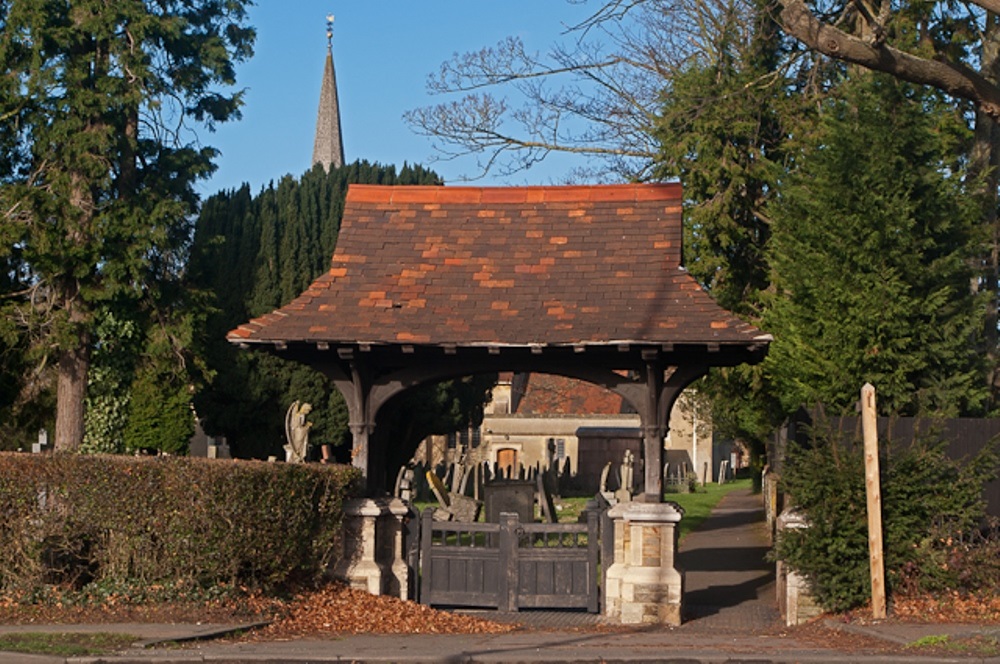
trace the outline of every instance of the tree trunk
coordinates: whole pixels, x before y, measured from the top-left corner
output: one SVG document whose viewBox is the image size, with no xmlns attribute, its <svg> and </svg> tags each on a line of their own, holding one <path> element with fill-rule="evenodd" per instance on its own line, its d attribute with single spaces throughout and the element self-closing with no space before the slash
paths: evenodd
<svg viewBox="0 0 1000 664">
<path fill-rule="evenodd" d="M 67 317 L 68 327 L 67 332 L 75 336 L 76 343 L 71 345 L 64 341 L 58 352 L 57 397 L 54 452 L 76 451 L 81 445 L 84 435 L 84 408 L 90 359 L 90 349 L 92 337 L 89 327 L 88 312 L 80 293 L 80 283 L 68 274 L 54 284 Z M 72 206 L 80 213 L 68 235 L 76 245 L 85 245 L 91 241 L 94 205 L 92 196 L 83 176 L 74 173 L 69 198 Z"/>
<path fill-rule="evenodd" d="M 87 383 L 87 376 L 90 360 L 90 344 L 89 335 L 84 335 L 75 347 L 63 350 L 59 353 L 57 391 L 57 409 L 56 416 L 54 450 L 58 452 L 77 450 L 82 442 L 84 434 L 84 405 Z"/>
</svg>

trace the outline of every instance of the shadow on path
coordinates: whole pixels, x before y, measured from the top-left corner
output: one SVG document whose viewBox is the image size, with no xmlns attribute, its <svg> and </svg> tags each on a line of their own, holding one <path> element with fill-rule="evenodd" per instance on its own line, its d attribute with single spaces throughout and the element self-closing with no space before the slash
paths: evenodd
<svg viewBox="0 0 1000 664">
<path fill-rule="evenodd" d="M 774 589 L 774 564 L 767 561 L 766 556 L 769 550 L 761 496 L 748 489 L 739 489 L 727 495 L 697 530 L 688 534 L 681 543 L 676 565 L 685 572 L 685 621 L 693 627 L 697 625 L 714 629 L 757 629 L 769 627 L 779 619 Z"/>
</svg>

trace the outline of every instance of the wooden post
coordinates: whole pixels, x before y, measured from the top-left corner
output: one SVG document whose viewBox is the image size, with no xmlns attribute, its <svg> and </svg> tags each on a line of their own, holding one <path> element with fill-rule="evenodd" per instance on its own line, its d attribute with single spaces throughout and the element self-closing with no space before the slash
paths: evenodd
<svg viewBox="0 0 1000 664">
<path fill-rule="evenodd" d="M 883 543 L 877 427 L 875 387 L 866 382 L 861 391 L 862 426 L 864 443 L 870 565 L 873 619 L 886 619 L 886 600 L 884 574 Z"/>
</svg>

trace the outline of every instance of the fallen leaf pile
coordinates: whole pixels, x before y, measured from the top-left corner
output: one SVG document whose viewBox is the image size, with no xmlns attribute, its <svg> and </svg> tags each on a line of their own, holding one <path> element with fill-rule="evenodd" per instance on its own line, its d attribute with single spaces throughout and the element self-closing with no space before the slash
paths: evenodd
<svg viewBox="0 0 1000 664">
<path fill-rule="evenodd" d="M 498 623 L 469 616 L 436 610 L 426 606 L 385 596 L 376 596 L 335 583 L 314 591 L 302 593 L 291 602 L 282 618 L 248 636 L 256 640 L 267 640 L 333 633 L 342 634 L 374 633 L 385 634 L 495 634 L 508 632 L 518 629 L 517 625 Z"/>
<path fill-rule="evenodd" d="M 980 623 L 1000 623 L 1000 596 L 993 595 L 985 596 L 975 596 L 952 592 L 937 596 L 897 597 L 893 598 L 892 609 L 893 616 L 903 620 L 911 620 L 923 622 Z"/>
<path fill-rule="evenodd" d="M 318 589 L 300 592 L 289 600 L 281 600 L 258 594 L 245 595 L 236 600 L 176 603 L 152 603 L 106 602 L 102 604 L 75 604 L 59 601 L 32 604 L 13 597 L 0 595 L 0 624 L 57 624 L 131 622 L 198 623 L 243 623 L 272 620 L 268 626 L 249 632 L 245 638 L 256 640 L 273 640 L 325 634 L 387 633 L 470 634 L 504 633 L 520 628 L 515 624 L 504 624 L 439 610 L 390 597 L 374 596 L 339 583 L 332 583 Z"/>
</svg>

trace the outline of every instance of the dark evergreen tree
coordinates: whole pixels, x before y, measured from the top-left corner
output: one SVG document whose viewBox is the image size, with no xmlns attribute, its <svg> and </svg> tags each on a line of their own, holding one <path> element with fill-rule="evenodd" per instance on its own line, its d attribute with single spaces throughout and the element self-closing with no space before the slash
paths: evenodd
<svg viewBox="0 0 1000 664">
<path fill-rule="evenodd" d="M 130 300 L 148 314 L 165 303 L 159 281 L 182 261 L 183 244 L 189 237 L 188 220 L 196 205 L 194 182 L 210 174 L 215 153 L 186 134 L 191 123 L 212 126 L 238 115 L 241 93 L 232 91 L 235 64 L 251 55 L 254 31 L 245 25 L 247 0 L 201 3 L 178 0 L 78 0 L 70 3 L 47 0 L 5 0 L 0 6 L 0 144 L 5 150 L 0 162 L 0 259 L 16 249 L 28 270 L 27 290 L 3 301 L 4 317 L 23 323 L 24 339 L 51 357 L 57 373 L 56 450 L 75 450 L 84 438 L 84 402 L 94 340 L 95 317 L 105 302 Z"/>
<path fill-rule="evenodd" d="M 770 285 L 771 270 L 768 261 L 771 226 L 768 210 L 786 166 L 787 121 L 805 110 L 809 96 L 782 80 L 783 43 L 773 18 L 771 3 L 761 0 L 738 7 L 734 5 L 720 16 L 709 46 L 669 80 L 655 134 L 661 146 L 657 177 L 680 179 L 684 189 L 684 266 L 712 295 L 720 305 L 758 324 L 761 312 L 761 295 Z M 699 391 L 711 398 L 716 433 L 756 443 L 757 452 L 782 417 L 765 386 L 767 379 L 757 367 L 743 366 L 714 371 L 699 384 Z"/>
<path fill-rule="evenodd" d="M 878 388 L 880 410 L 886 414 L 959 416 L 981 413 L 987 396 L 982 359 L 976 351 L 985 306 L 970 291 L 978 214 L 963 168 L 969 137 L 962 114 L 933 96 L 885 76 L 856 73 L 822 105 L 819 124 L 810 132 L 806 126 L 798 166 L 782 185 L 780 201 L 772 207 L 773 233 L 771 256 L 777 290 L 764 321 L 776 338 L 764 366 L 784 407 L 789 412 L 803 404 L 824 403 L 830 412 L 853 411 L 862 384 L 869 381 Z"/>
</svg>

